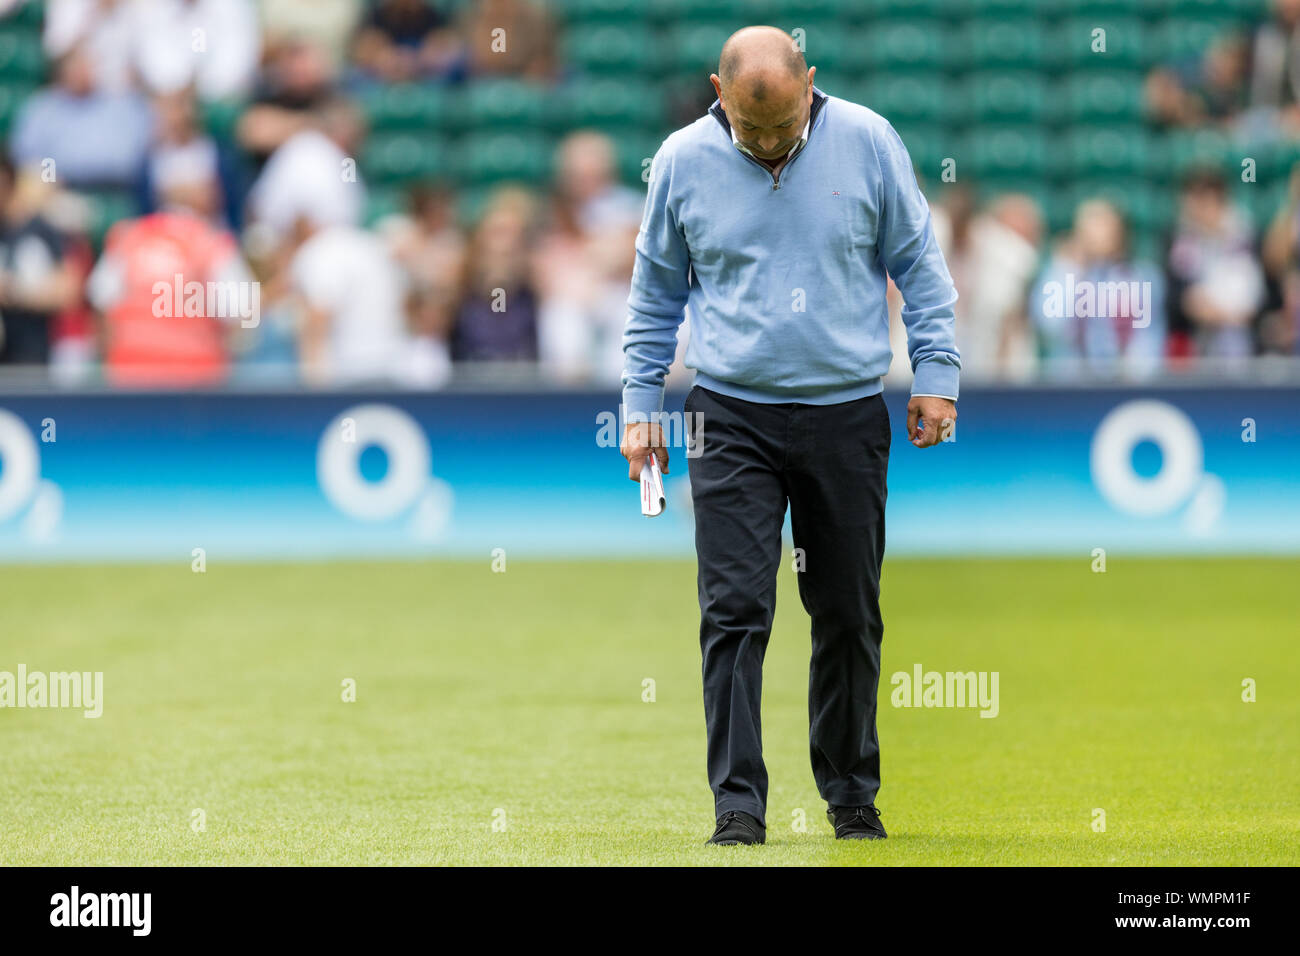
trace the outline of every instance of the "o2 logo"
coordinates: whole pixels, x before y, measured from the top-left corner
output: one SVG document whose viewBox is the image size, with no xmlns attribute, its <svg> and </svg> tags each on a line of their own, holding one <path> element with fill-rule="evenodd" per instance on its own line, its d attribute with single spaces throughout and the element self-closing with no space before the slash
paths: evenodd
<svg viewBox="0 0 1300 956">
<path fill-rule="evenodd" d="M 1187 504 L 1183 524 L 1194 533 L 1208 533 L 1218 521 L 1226 501 L 1226 489 L 1221 479 L 1204 471 L 1204 452 L 1200 435 L 1191 419 L 1175 406 L 1158 400 L 1133 400 L 1118 406 L 1106 415 L 1095 432 L 1091 448 L 1092 480 L 1104 498 L 1116 509 L 1136 517 L 1154 518 L 1164 516 Z M 1141 476 L 1132 465 L 1133 450 L 1142 442 L 1155 443 L 1161 454 L 1161 468 L 1153 476 Z"/>
<path fill-rule="evenodd" d="M 35 437 L 22 420 L 8 410 L 0 409 L 0 525 L 27 509 L 21 524 L 22 533 L 30 541 L 43 544 L 54 538 L 62 518 L 64 496 L 58 485 L 40 476 L 40 455 Z"/>
<path fill-rule="evenodd" d="M 418 423 L 408 414 L 397 407 L 375 403 L 355 406 L 340 413 L 322 432 L 317 451 L 317 477 L 322 492 L 338 511 L 358 521 L 385 522 L 410 511 L 412 533 L 425 540 L 437 538 L 447 524 L 453 506 L 450 485 L 432 475 L 430 445 Z M 388 467 L 381 477 L 371 481 L 362 473 L 361 456 L 372 446 L 384 452 Z"/>
</svg>

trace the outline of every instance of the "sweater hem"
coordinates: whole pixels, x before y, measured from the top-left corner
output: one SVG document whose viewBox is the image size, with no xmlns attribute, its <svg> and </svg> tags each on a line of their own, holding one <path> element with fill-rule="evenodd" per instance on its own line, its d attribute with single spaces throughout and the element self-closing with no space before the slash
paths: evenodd
<svg viewBox="0 0 1300 956">
<path fill-rule="evenodd" d="M 715 378 L 697 370 L 694 384 L 723 395 L 741 400 L 765 404 L 778 404 L 791 403 L 817 405 L 830 405 L 853 401 L 881 393 L 883 389 L 883 381 L 880 376 L 846 386 L 812 392 L 800 392 L 792 390 L 773 391 L 755 388 Z"/>
</svg>

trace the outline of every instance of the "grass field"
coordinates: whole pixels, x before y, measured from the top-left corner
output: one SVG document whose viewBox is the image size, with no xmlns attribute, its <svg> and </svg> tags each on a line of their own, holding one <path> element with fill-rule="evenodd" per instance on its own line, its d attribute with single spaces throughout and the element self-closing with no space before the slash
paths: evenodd
<svg viewBox="0 0 1300 956">
<path fill-rule="evenodd" d="M 104 714 L 98 721 L 71 710 L 0 709 L 0 864 L 910 864 L 1300 864 L 1300 659 L 1299 562 L 1282 560 L 1125 560 L 1113 554 L 1103 575 L 1081 561 L 888 561 L 884 585 L 886 621 L 880 726 L 884 784 L 878 800 L 889 841 L 834 842 L 808 766 L 806 690 L 809 633 L 792 574 L 785 569 L 765 676 L 764 734 L 771 784 L 766 847 L 707 847 L 713 801 L 706 785 L 693 563 L 532 563 L 513 559 L 503 575 L 480 563 L 208 566 L 26 567 L 0 570 L 0 671 L 104 671 Z M 987 720 L 971 709 L 896 709 L 887 705 L 890 673 L 924 669 L 1000 672 L 1000 714 Z M 1241 701 L 1244 678 L 1257 681 L 1257 702 Z M 342 681 L 356 680 L 357 700 L 342 702 Z M 1092 830 L 1094 807 L 1106 811 L 1106 832 Z M 655 680 L 655 702 L 641 700 L 645 678 Z M 807 814 L 806 833 L 793 826 L 799 808 Z"/>
</svg>

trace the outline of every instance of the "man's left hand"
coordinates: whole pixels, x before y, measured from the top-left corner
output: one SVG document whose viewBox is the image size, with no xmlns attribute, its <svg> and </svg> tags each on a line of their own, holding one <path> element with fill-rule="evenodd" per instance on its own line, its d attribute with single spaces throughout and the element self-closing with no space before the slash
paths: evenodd
<svg viewBox="0 0 1300 956">
<path fill-rule="evenodd" d="M 957 415 L 954 402 L 948 399 L 930 396 L 912 396 L 908 406 L 908 433 L 909 441 L 918 448 L 930 447 L 949 437 L 952 433 Z"/>
</svg>

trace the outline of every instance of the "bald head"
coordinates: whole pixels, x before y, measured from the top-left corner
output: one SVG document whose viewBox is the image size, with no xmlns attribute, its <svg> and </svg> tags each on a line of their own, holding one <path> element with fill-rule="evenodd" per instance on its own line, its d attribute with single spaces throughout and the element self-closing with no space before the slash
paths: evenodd
<svg viewBox="0 0 1300 956">
<path fill-rule="evenodd" d="M 744 94 L 756 100 L 764 100 L 773 90 L 793 83 L 801 85 L 806 78 L 807 68 L 804 56 L 791 36 L 777 28 L 766 26 L 753 26 L 737 31 L 726 41 L 721 52 L 718 72 L 723 88 L 735 94 L 743 90 Z"/>
<path fill-rule="evenodd" d="M 753 26 L 737 31 L 725 43 L 720 55 L 719 72 L 710 77 L 723 109 L 739 141 L 761 159 L 777 159 L 785 155 L 800 138 L 811 109 L 814 69 L 808 69 L 803 53 L 789 34 L 771 26 Z"/>
</svg>

